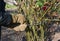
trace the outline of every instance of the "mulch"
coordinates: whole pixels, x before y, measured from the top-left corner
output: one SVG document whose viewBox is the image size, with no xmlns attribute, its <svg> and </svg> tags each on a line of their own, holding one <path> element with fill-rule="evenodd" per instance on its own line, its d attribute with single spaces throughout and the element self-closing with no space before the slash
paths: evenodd
<svg viewBox="0 0 60 41">
<path fill-rule="evenodd" d="M 19 32 L 15 32 L 11 30 L 6 27 L 2 27 L 1 30 L 1 41 L 26 41 L 25 35 L 26 37 L 26 32 L 25 31 Z"/>
</svg>

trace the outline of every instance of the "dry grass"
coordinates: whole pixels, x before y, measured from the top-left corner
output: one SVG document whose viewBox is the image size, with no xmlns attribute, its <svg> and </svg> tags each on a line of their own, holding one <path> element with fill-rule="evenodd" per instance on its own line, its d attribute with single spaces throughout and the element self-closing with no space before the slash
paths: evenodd
<svg viewBox="0 0 60 41">
<path fill-rule="evenodd" d="M 46 18 L 45 15 L 50 11 L 51 11 L 53 7 L 55 7 L 55 5 L 54 5 L 56 0 L 52 0 L 51 5 L 52 6 L 48 6 L 50 7 L 45 11 L 41 10 L 41 7 L 38 7 L 34 4 L 36 4 L 34 0 L 25 0 L 21 1 L 22 0 L 18 1 L 19 3 L 19 7 L 18 12 L 23 14 L 23 12 L 26 19 L 26 23 L 27 21 L 28 26 L 26 30 L 27 30 L 26 33 L 26 35 L 27 41 L 44 41 L 46 38 L 46 36 L 44 35 L 46 31 L 44 31 L 48 28 L 44 25 L 45 18 L 46 19 L 49 17 Z M 21 18 L 17 20 L 23 23 L 24 19 L 25 21 L 24 17 L 21 17 Z M 47 0 L 47 1 L 48 1 L 49 0 Z M 50 13 L 51 13 L 52 12 L 50 12 Z M 51 16 L 50 15 L 50 17 L 51 17 Z M 23 21 L 22 22 L 22 20 L 23 20 Z"/>
</svg>

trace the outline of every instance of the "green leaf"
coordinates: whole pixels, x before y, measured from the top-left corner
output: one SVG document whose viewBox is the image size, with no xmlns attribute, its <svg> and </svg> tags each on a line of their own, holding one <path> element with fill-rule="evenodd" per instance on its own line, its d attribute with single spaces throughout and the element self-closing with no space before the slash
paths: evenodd
<svg viewBox="0 0 60 41">
<path fill-rule="evenodd" d="M 35 4 L 41 7 L 43 6 L 43 3 L 42 2 L 38 2 Z"/>
</svg>

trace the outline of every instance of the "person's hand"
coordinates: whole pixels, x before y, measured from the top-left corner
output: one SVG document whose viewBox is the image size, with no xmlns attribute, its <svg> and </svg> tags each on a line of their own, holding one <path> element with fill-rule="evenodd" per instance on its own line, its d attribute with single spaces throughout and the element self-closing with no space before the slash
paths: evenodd
<svg viewBox="0 0 60 41">
<path fill-rule="evenodd" d="M 24 31 L 26 29 L 27 25 L 28 24 L 22 24 L 18 26 L 13 28 L 15 31 Z"/>
</svg>

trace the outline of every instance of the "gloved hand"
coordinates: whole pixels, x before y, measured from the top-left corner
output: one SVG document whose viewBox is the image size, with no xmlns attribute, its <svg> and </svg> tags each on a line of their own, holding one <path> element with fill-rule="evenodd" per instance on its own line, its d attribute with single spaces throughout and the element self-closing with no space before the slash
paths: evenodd
<svg viewBox="0 0 60 41">
<path fill-rule="evenodd" d="M 25 24 L 22 24 L 18 26 L 13 28 L 13 30 L 18 31 L 24 31 L 26 29 L 27 25 L 28 24 L 23 23 Z"/>
<path fill-rule="evenodd" d="M 21 14 L 14 14 L 10 15 L 12 16 L 12 23 L 18 23 L 22 24 L 26 21 L 24 16 Z"/>
</svg>

